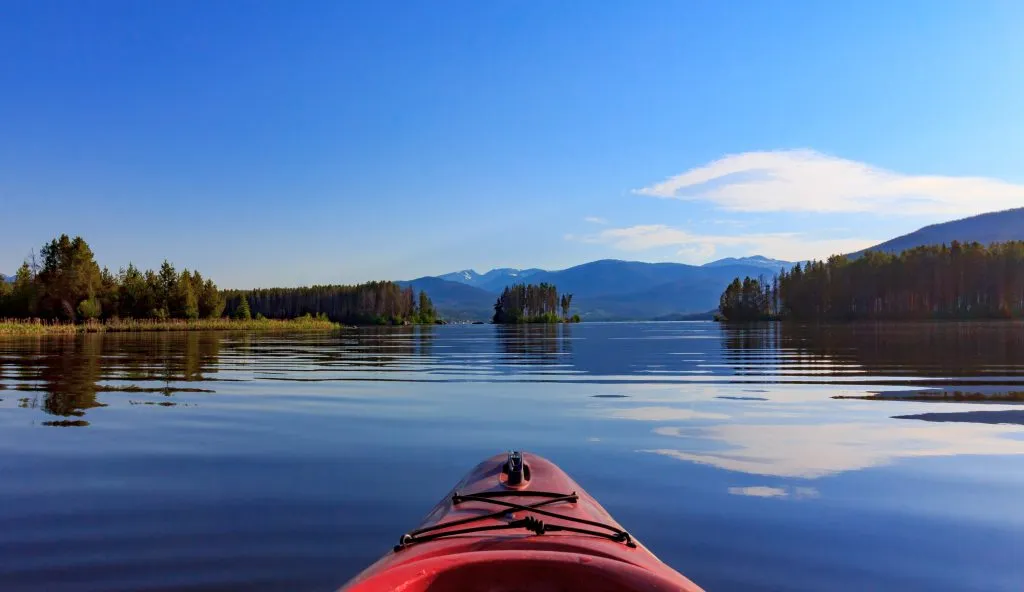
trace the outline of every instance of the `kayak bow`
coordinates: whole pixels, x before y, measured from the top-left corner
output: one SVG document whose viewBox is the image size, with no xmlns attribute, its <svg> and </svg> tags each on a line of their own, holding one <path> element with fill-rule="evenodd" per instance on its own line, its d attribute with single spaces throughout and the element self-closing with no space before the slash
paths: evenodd
<svg viewBox="0 0 1024 592">
<path fill-rule="evenodd" d="M 457 590 L 494 592 L 585 590 L 595 592 L 664 590 L 700 592 L 701 588 L 662 562 L 619 525 L 598 502 L 552 462 L 532 454 L 515 452 L 493 457 L 479 464 L 430 512 L 418 528 L 403 535 L 393 549 L 342 588 L 346 592 L 412 592 Z"/>
</svg>

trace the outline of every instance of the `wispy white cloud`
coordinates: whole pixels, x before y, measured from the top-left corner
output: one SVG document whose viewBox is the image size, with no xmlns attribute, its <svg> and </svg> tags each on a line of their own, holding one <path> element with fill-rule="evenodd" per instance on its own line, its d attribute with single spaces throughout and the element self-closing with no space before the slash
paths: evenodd
<svg viewBox="0 0 1024 592">
<path fill-rule="evenodd" d="M 811 238 L 799 233 L 757 233 L 732 235 L 716 234 L 700 234 L 660 224 L 605 229 L 598 233 L 584 236 L 568 235 L 566 239 L 592 243 L 607 244 L 620 250 L 634 252 L 658 248 L 674 247 L 679 258 L 684 261 L 701 262 L 709 259 L 722 247 L 739 247 L 750 252 L 787 260 L 823 259 L 834 254 L 854 252 L 877 243 L 878 240 L 858 238 L 835 238 L 823 239 Z"/>
<path fill-rule="evenodd" d="M 583 220 L 589 223 L 601 225 L 608 225 L 608 220 L 604 218 L 600 217 L 592 216 L 586 216 Z"/>
<path fill-rule="evenodd" d="M 637 194 L 663 198 L 706 201 L 727 210 L 749 212 L 793 211 L 808 212 L 864 212 L 900 215 L 969 215 L 1024 205 L 1024 186 L 992 178 L 908 174 L 891 171 L 860 162 L 826 155 L 812 150 L 750 152 L 730 155 L 652 185 L 634 190 Z"/>
</svg>

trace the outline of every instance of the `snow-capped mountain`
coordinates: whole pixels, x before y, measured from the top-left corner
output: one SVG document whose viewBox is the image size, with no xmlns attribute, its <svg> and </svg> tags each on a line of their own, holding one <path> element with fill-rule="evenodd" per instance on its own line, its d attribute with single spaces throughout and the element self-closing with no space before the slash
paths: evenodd
<svg viewBox="0 0 1024 592">
<path fill-rule="evenodd" d="M 500 291 L 507 285 L 523 281 L 542 270 L 534 268 L 529 269 L 497 268 L 482 274 L 478 273 L 474 270 L 468 269 L 437 276 L 441 279 L 460 283 L 480 288 L 489 291 Z"/>
<path fill-rule="evenodd" d="M 710 262 L 702 265 L 702 267 L 717 267 L 741 265 L 746 266 L 760 267 L 772 272 L 777 272 L 782 269 L 790 270 L 796 263 L 792 262 L 756 255 L 747 257 L 729 257 Z"/>
</svg>

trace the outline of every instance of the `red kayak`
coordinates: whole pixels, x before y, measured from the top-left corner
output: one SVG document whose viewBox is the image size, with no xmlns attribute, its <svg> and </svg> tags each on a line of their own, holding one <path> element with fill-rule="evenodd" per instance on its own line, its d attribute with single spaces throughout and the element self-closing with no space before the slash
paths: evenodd
<svg viewBox="0 0 1024 592">
<path fill-rule="evenodd" d="M 669 590 L 699 592 L 701 588 L 662 562 L 619 525 L 598 502 L 552 462 L 530 453 L 493 456 L 476 467 L 432 510 L 418 528 L 403 535 L 394 549 L 349 582 L 342 590 L 348 592 L 486 591 L 491 592 L 584 590 L 590 592 Z"/>
</svg>

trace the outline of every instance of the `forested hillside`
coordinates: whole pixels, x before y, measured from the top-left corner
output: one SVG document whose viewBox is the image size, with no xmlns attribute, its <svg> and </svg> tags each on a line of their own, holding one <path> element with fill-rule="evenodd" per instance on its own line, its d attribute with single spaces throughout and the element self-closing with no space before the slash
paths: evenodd
<svg viewBox="0 0 1024 592">
<path fill-rule="evenodd" d="M 985 246 L 978 243 L 961 244 L 955 241 L 950 245 L 919 247 L 906 250 L 897 255 L 872 251 L 856 259 L 840 256 L 796 266 L 770 281 L 748 278 L 741 282 L 737 277 L 721 296 L 720 311 L 728 320 L 750 320 L 777 317 L 796 320 L 912 319 L 939 318 L 1024 318 L 1024 241 L 1013 241 Z"/>
<path fill-rule="evenodd" d="M 957 241 L 962 244 L 976 242 L 986 246 L 993 243 L 1024 240 L 1024 207 L 1008 210 L 986 213 L 961 219 L 927 226 L 911 233 L 894 238 L 854 254 L 850 257 L 857 257 L 868 251 L 879 251 L 896 254 L 909 249 L 920 246 L 947 244 Z"/>
</svg>

